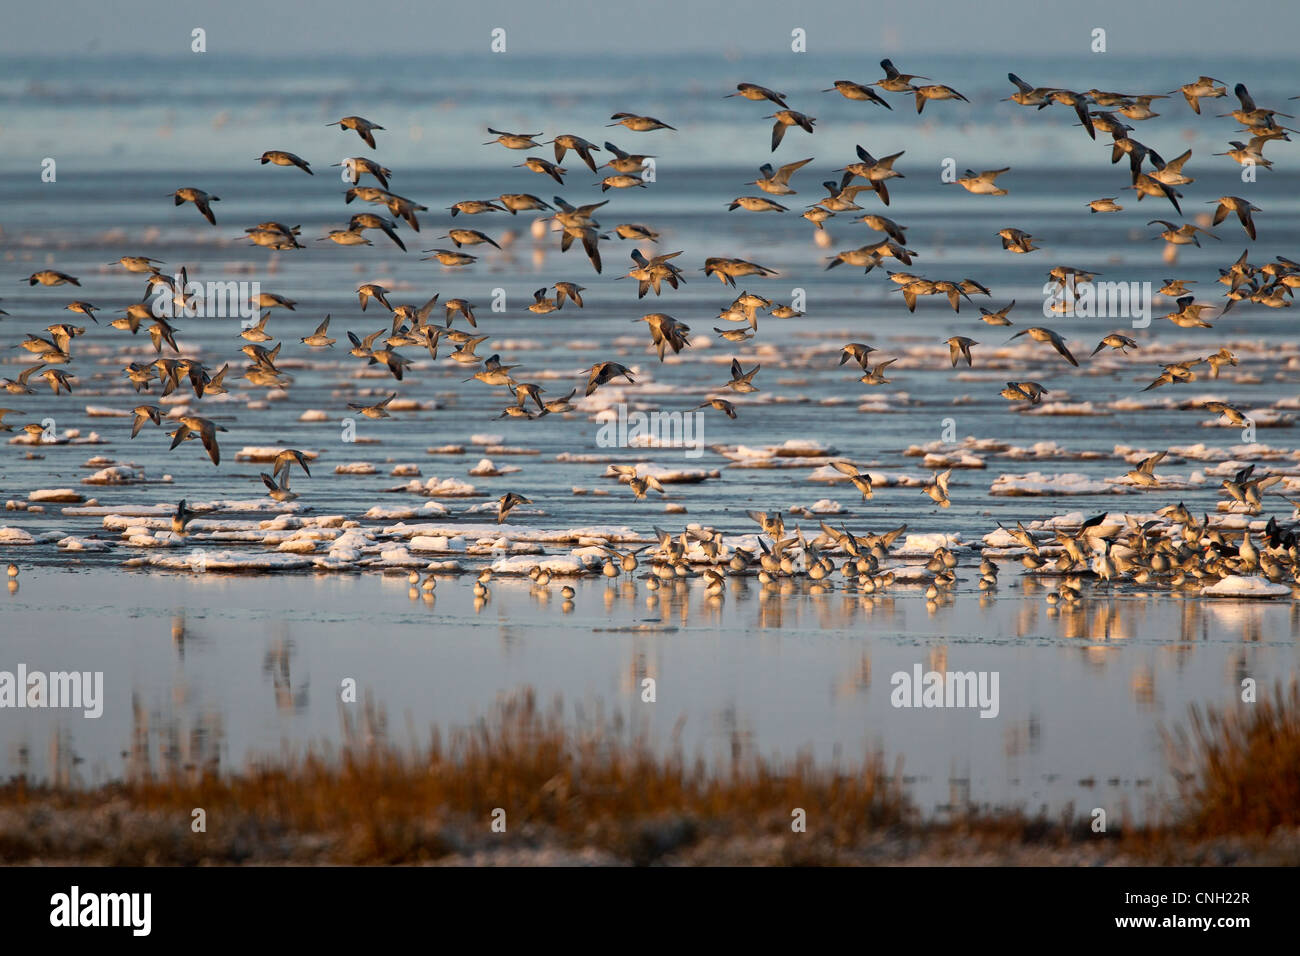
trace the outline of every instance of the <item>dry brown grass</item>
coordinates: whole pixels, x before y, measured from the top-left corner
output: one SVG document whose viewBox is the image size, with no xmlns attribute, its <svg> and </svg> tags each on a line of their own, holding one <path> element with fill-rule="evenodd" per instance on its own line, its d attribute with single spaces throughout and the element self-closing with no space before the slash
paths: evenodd
<svg viewBox="0 0 1300 956">
<path fill-rule="evenodd" d="M 350 723 L 344 730 L 349 743 L 336 754 L 316 753 L 253 765 L 235 776 L 208 774 L 192 779 L 161 779 L 113 786 L 92 794 L 29 790 L 20 783 L 0 789 L 0 811 L 36 804 L 67 813 L 119 801 L 152 819 L 171 822 L 148 852 L 179 861 L 216 857 L 233 862 L 259 855 L 258 843 L 276 857 L 286 844 L 302 844 L 292 855 L 349 862 L 410 863 L 498 848 L 504 843 L 598 848 L 626 861 L 646 864 L 707 837 L 790 832 L 792 808 L 801 807 L 818 826 L 820 843 L 847 846 L 867 832 L 903 822 L 908 804 L 877 754 L 852 767 L 819 766 L 806 754 L 785 763 L 739 757 L 722 766 L 656 752 L 644 738 L 629 735 L 617 719 L 592 718 L 578 728 L 564 719 L 561 704 L 541 708 L 530 691 L 501 702 L 492 718 L 445 736 L 435 730 L 428 745 L 412 753 L 370 741 Z M 0 823 L 0 860 L 29 858 L 42 850 Z M 195 806 L 207 811 L 208 834 L 189 834 L 189 814 Z M 506 809 L 505 838 L 489 829 L 494 809 Z M 124 854 L 106 843 L 101 850 L 117 860 Z M 236 821 L 243 839 L 231 839 L 230 822 Z M 180 844 L 172 846 L 165 833 L 173 831 Z"/>
<path fill-rule="evenodd" d="M 1094 834 L 1087 819 L 1067 813 L 1054 820 L 1014 813 L 975 813 L 942 823 L 919 819 L 901 787 L 901 768 L 872 753 L 853 766 L 819 764 L 806 754 L 784 762 L 740 755 L 716 764 L 658 751 L 615 717 L 566 718 L 559 702 L 543 708 L 530 691 L 505 699 L 488 718 L 404 750 L 385 743 L 382 717 L 363 709 L 360 721 L 344 720 L 344 747 L 252 763 L 243 772 L 143 780 L 82 791 L 30 787 L 20 780 L 0 788 L 0 863 L 65 862 L 114 864 L 526 862 L 810 864 L 897 863 L 1031 864 L 1300 862 L 1300 691 L 1294 686 L 1229 712 L 1193 710 L 1189 730 L 1169 736 L 1170 753 L 1187 766 L 1180 808 L 1169 808 L 1167 825 Z M 207 812 L 207 832 L 191 832 L 191 810 L 199 806 Z M 807 833 L 791 832 L 791 810 L 806 810 Z M 493 834 L 490 825 L 494 809 L 506 809 L 507 831 Z"/>
<path fill-rule="evenodd" d="M 1189 727 L 1166 735 L 1167 750 L 1180 780 L 1182 801 L 1177 820 L 1188 833 L 1201 837 L 1253 834 L 1266 835 L 1280 828 L 1300 828 L 1300 685 L 1293 680 L 1285 690 L 1280 683 L 1270 692 L 1264 689 L 1256 703 L 1244 703 L 1222 709 L 1192 707 Z"/>
</svg>

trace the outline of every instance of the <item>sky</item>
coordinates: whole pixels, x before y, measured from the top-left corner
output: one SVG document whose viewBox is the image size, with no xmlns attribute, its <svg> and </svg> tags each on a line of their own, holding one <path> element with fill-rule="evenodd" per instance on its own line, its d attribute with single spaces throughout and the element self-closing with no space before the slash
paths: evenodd
<svg viewBox="0 0 1300 956">
<path fill-rule="evenodd" d="M 608 0 L 408 0 L 303 0 L 271 3 L 259 0 L 45 0 L 40 3 L 7 3 L 0 55 L 60 55 L 113 51 L 164 56 L 188 53 L 192 29 L 205 29 L 209 53 L 227 49 L 246 54 L 392 53 L 397 56 L 487 50 L 493 28 L 506 30 L 507 51 L 580 57 L 586 51 L 720 50 L 748 54 L 789 50 L 793 28 L 806 30 L 808 54 L 862 50 L 869 63 L 890 52 L 980 52 L 1055 56 L 1088 53 L 1094 28 L 1106 29 L 1107 51 L 1126 55 L 1200 53 L 1279 55 L 1292 52 L 1300 23 L 1298 0 L 1254 0 L 1237 8 L 1215 0 L 976 0 L 802 0 L 647 0 L 637 3 Z"/>
</svg>

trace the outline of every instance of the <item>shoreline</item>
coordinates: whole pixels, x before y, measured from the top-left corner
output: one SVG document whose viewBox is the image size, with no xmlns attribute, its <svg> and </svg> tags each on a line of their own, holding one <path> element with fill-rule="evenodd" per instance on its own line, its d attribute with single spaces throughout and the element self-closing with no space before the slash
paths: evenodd
<svg viewBox="0 0 1300 956">
<path fill-rule="evenodd" d="M 765 865 L 985 865 L 1034 866 L 1299 865 L 1300 825 L 1293 792 L 1300 784 L 1294 759 L 1300 751 L 1300 690 L 1294 682 L 1288 691 L 1276 686 L 1254 709 L 1192 712 L 1188 731 L 1169 738 L 1170 768 L 1184 762 L 1180 799 L 1160 808 L 1161 822 L 1131 828 L 1089 813 L 957 812 L 948 821 L 921 814 L 912 804 L 898 762 L 870 752 L 857 763 L 814 761 L 808 753 L 784 761 L 750 756 L 712 764 L 676 753 L 660 756 L 616 719 L 594 717 L 575 724 L 564 719 L 559 701 L 546 709 L 527 691 L 500 703 L 490 719 L 444 732 L 433 728 L 427 745 L 406 750 L 373 739 L 370 719 L 345 722 L 350 742 L 335 753 L 313 752 L 254 762 L 233 774 L 191 772 L 76 791 L 11 781 L 0 787 L 0 861 L 7 865 Z"/>
</svg>

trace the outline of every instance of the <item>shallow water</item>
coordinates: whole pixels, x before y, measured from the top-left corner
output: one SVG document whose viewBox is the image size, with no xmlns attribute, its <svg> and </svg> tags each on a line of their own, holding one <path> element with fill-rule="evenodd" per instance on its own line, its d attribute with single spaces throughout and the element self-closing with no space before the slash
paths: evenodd
<svg viewBox="0 0 1300 956">
<path fill-rule="evenodd" d="M 1287 473 L 1281 492 L 1297 494 L 1293 427 L 1300 359 L 1290 312 L 1240 304 L 1211 329 L 1183 330 L 1158 317 L 1174 306 L 1157 300 L 1150 329 L 1131 330 L 1126 319 L 1043 319 L 1043 279 L 1054 264 L 1093 268 L 1116 282 L 1193 278 L 1198 297 L 1221 302 L 1215 274 L 1249 245 L 1251 262 L 1300 253 L 1300 177 L 1292 143 L 1269 144 L 1276 166 L 1248 185 L 1220 151 L 1235 128 L 1218 99 L 1198 118 L 1176 97 L 1134 133 L 1169 158 L 1191 146 L 1184 211 L 1193 218 L 1226 192 L 1259 204 L 1259 242 L 1249 243 L 1233 218 L 1168 264 L 1145 221 L 1173 209 L 1120 191 L 1128 176 L 1057 107 L 1039 113 L 1004 103 L 1003 68 L 978 57 L 928 58 L 934 72 L 976 102 L 930 104 L 921 118 L 901 96 L 892 113 L 820 92 L 834 77 L 862 74 L 860 60 L 591 60 L 600 88 L 537 60 L 511 59 L 484 81 L 427 91 L 442 62 L 357 64 L 343 76 L 334 61 L 286 60 L 268 83 L 250 80 L 244 62 L 215 56 L 203 64 L 82 59 L 58 67 L 15 58 L 0 64 L 7 150 L 0 162 L 4 340 L 76 318 L 61 305 L 81 297 L 105 309 L 73 347 L 74 394 L 4 395 L 16 425 L 45 418 L 102 444 L 6 445 L 0 456 L 0 500 L 24 501 L 32 490 L 70 487 L 111 509 L 232 499 L 265 501 L 257 464 L 234 460 L 241 447 L 287 445 L 320 453 L 310 479 L 294 474 L 300 514 L 359 517 L 372 506 L 420 507 L 393 465 L 475 484 L 477 499 L 444 499 L 453 526 L 466 508 L 514 490 L 534 499 L 510 520 L 532 528 L 716 526 L 733 535 L 757 530 L 744 511 L 839 502 L 834 521 L 859 532 L 957 533 L 970 543 L 1004 523 L 1072 512 L 1146 512 L 1182 499 L 1195 515 L 1216 510 L 1225 457 Z M 140 554 L 93 514 L 66 514 L 55 504 L 0 517 L 42 543 L 0 550 L 24 567 L 18 593 L 0 596 L 1 667 L 104 669 L 111 703 L 98 722 L 9 710 L 0 729 L 4 772 L 92 782 L 158 766 L 165 752 L 237 765 L 247 753 L 338 736 L 337 682 L 354 675 L 400 727 L 463 722 L 520 685 L 626 710 L 666 742 L 680 717 L 689 746 L 727 751 L 736 738 L 764 752 L 879 746 L 901 756 L 921 804 L 1141 805 L 1164 775 L 1156 724 L 1183 718 L 1189 703 L 1232 701 L 1241 674 L 1266 682 L 1295 670 L 1296 604 L 1217 602 L 1128 588 L 1052 614 L 1035 584 L 1008 572 L 996 598 L 978 597 L 967 551 L 955 600 L 929 611 L 919 589 L 899 588 L 866 605 L 843 593 L 772 595 L 739 581 L 715 609 L 694 581 L 687 600 L 647 603 L 646 586 L 579 580 L 572 611 L 509 580 L 476 612 L 468 579 L 445 579 L 433 604 L 407 598 L 405 576 L 196 577 L 119 571 Z M 143 400 L 123 379 L 122 364 L 155 357 L 147 341 L 106 327 L 113 312 L 140 297 L 143 282 L 103 263 L 124 254 L 151 254 L 199 279 L 248 279 L 299 302 L 269 321 L 294 384 L 285 395 L 245 386 L 237 318 L 176 320 L 185 354 L 231 367 L 229 397 L 189 403 L 227 428 L 217 469 L 193 442 L 173 452 L 153 425 L 130 441 L 130 418 L 90 416 L 88 406 L 126 411 Z M 609 357 L 635 367 L 637 386 L 605 386 L 577 413 L 498 422 L 505 390 L 463 380 L 474 369 L 418 355 L 401 385 L 346 354 L 298 345 L 328 311 L 338 340 L 387 325 L 383 310 L 360 311 L 353 289 L 365 280 L 393 289 L 392 303 L 461 296 L 476 302 L 485 346 L 555 398 L 586 382 L 579 369 Z M 603 242 L 604 273 L 528 232 L 531 215 L 458 217 L 454 225 L 515 234 L 514 243 L 460 272 L 417 260 L 447 226 L 450 203 L 509 191 L 609 203 L 601 223 L 643 222 L 662 232 L 658 251 L 682 249 L 688 284 L 639 301 L 622 275 L 635 242 Z M 816 199 L 859 142 L 878 155 L 906 148 L 888 210 L 868 195 L 860 204 L 908 225 L 915 274 L 978 279 L 994 291 L 953 313 L 939 296 L 907 313 L 883 270 L 825 269 L 826 255 L 880 238 L 843 214 L 827 223 L 835 242 L 821 250 L 796 211 Z M 572 154 L 565 186 L 510 166 L 523 155 L 481 145 L 485 126 L 575 132 L 659 157 L 654 186 L 603 194 Z M 621 399 L 636 409 L 687 410 L 720 390 L 731 356 L 761 368 L 757 395 L 736 397 L 738 420 L 705 413 L 702 454 L 600 447 L 596 414 Z M 430 206 L 403 256 L 379 233 L 372 248 L 345 249 L 312 241 L 366 206 L 346 205 L 330 162 L 364 153 L 394 168 L 393 190 Z M 1126 453 L 1208 444 L 1201 457 L 1170 455 L 1159 471 L 1176 490 L 1026 499 L 988 494 L 998 474 L 1077 473 L 1094 483 L 1124 474 Z M 890 674 L 946 661 L 950 669 L 1002 673 L 1000 717 L 889 707 Z M 805 317 L 760 320 L 756 339 L 734 347 L 709 332 L 735 293 L 698 271 L 707 255 L 751 257 L 781 275 L 741 285 L 784 303 L 803 290 Z M 1183 61 L 1109 58 L 1014 66 L 1033 82 L 1165 91 L 1189 79 Z M 736 446 L 808 440 L 900 483 L 863 502 L 851 487 L 808 480 L 814 466 L 740 468 Z M 944 439 L 946 425 L 956 437 L 1060 447 L 1045 459 L 974 449 L 986 467 L 953 472 L 951 509 L 937 509 L 915 484 L 932 472 L 904 450 Z M 808 157 L 785 215 L 725 211 L 759 164 Z M 773 156 L 764 105 L 721 97 L 741 78 L 771 83 L 820 120 L 814 137 L 795 129 Z M 603 476 L 606 459 L 718 471 L 717 478 L 667 486 L 674 513 Z M 1239 430 L 1203 427 L 1210 414 L 1179 404 L 1207 396 L 1284 416 L 1244 451 Z M 1226 343 L 1241 360 L 1219 378 L 1142 393 L 1163 362 L 1209 354 Z M 1247 81 L 1261 104 L 1286 100 L 1293 62 L 1207 63 L 1209 73 Z M 1006 198 L 975 197 L 939 181 L 945 156 L 962 168 L 1012 165 Z M 866 341 L 899 358 L 885 387 L 868 388 L 837 357 L 845 341 Z M 362 444 L 342 441 L 347 404 L 394 391 L 428 407 L 357 425 Z M 1038 380 L 1082 415 L 1031 415 L 996 394 L 1008 378 Z M 692 348 L 658 363 L 640 315 L 663 310 L 692 326 Z M 273 254 L 233 238 L 268 217 L 302 225 L 305 250 Z M 536 317 L 525 310 L 534 288 L 561 278 L 584 284 L 586 307 Z M 139 465 L 156 484 L 84 486 L 91 455 Z M 641 109 L 679 126 L 679 133 L 635 134 L 600 126 L 614 109 Z M 376 154 L 324 123 L 355 111 L 388 125 Z M 219 194 L 216 230 L 166 197 L 184 183 Z M 1046 346 L 1007 336 L 1034 323 L 1061 330 L 1083 365 L 1072 370 Z M 1029 230 L 1045 248 L 1025 257 L 1002 252 L 994 233 L 1008 224 Z M 316 177 L 251 161 L 265 148 L 294 149 L 315 165 Z M 955 333 L 977 338 L 975 369 L 953 372 L 942 340 Z M 20 278 L 48 266 L 81 276 L 83 288 L 29 288 Z M 1115 328 L 1139 338 L 1138 352 L 1083 357 Z M 52 543 L 64 535 L 103 537 L 110 550 L 67 554 Z M 1014 329 L 992 329 L 977 314 L 1015 299 Z M 483 456 L 520 471 L 491 479 L 466 474 Z M 1124 195 L 1119 215 L 1088 215 L 1085 202 Z M 656 705 L 639 704 L 639 678 L 660 680 Z M 17 375 L 29 353 L 5 352 L 0 377 Z M 262 550 L 194 536 L 187 548 Z M 373 462 L 376 475 L 334 474 L 338 464 Z M 1271 493 L 1265 515 L 1290 520 L 1291 507 Z M 57 183 L 38 181 L 43 157 L 58 159 Z M 504 314 L 489 310 L 495 289 L 506 290 Z"/>
<path fill-rule="evenodd" d="M 103 670 L 106 691 L 103 717 L 93 720 L 54 711 L 6 710 L 3 771 L 82 783 L 194 765 L 239 766 L 249 755 L 300 749 L 304 741 L 341 741 L 340 711 L 371 700 L 387 715 L 386 728 L 373 728 L 398 745 L 424 738 L 431 723 L 457 727 L 490 713 L 492 701 L 526 685 L 575 707 L 620 712 L 662 748 L 677 738 L 685 750 L 723 759 L 735 750 L 790 756 L 801 749 L 852 760 L 869 746 L 903 758 L 903 774 L 920 807 L 938 811 L 952 804 L 1102 807 L 1130 819 L 1171 787 L 1158 728 L 1181 724 L 1190 702 L 1231 704 L 1243 675 L 1266 685 L 1294 671 L 1297 616 L 1294 603 L 1211 602 L 1149 593 L 1091 596 L 1075 610 L 1049 608 L 1036 581 L 1013 582 L 982 596 L 965 576 L 950 603 L 929 607 L 917 587 L 866 600 L 842 593 L 776 592 L 736 579 L 718 602 L 706 597 L 698 581 L 654 594 L 642 583 L 581 580 L 570 608 L 558 591 L 498 578 L 480 609 L 465 579 L 443 578 L 433 598 L 408 597 L 405 576 L 332 575 L 238 578 L 50 569 L 25 573 L 16 593 L 0 596 L 6 628 L 6 658 L 43 670 Z M 919 664 L 928 669 L 999 671 L 999 715 L 988 720 L 975 710 L 899 709 L 890 705 L 891 676 Z M 361 703 L 340 704 L 341 681 L 355 678 Z M 646 677 L 656 680 L 656 702 L 641 701 Z"/>
</svg>

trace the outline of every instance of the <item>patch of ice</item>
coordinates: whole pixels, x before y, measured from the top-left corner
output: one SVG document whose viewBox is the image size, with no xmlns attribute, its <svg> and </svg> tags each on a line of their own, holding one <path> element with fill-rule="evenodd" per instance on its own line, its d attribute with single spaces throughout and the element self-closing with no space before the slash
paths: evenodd
<svg viewBox="0 0 1300 956">
<path fill-rule="evenodd" d="M 394 492 L 408 492 L 433 497 L 477 497 L 480 493 L 473 485 L 454 478 L 441 479 L 436 476 L 432 476 L 422 483 L 417 479 L 413 479 L 405 485 L 387 489 Z"/>
<path fill-rule="evenodd" d="M 501 467 L 496 466 L 489 458 L 483 458 L 472 468 L 468 472 L 471 476 L 482 477 L 495 477 L 510 473 L 514 473 L 522 470 L 517 466 L 513 466 L 509 465 Z"/>
<path fill-rule="evenodd" d="M 1004 474 L 995 478 L 989 493 L 994 496 L 1055 496 L 1112 494 L 1121 493 L 1123 487 L 1092 479 L 1078 473 L 1046 474 L 1034 471 L 1022 475 Z"/>
<path fill-rule="evenodd" d="M 1292 595 L 1291 588 L 1284 584 L 1274 583 L 1261 576 L 1247 576 L 1229 575 L 1215 584 L 1201 589 L 1201 595 L 1205 596 L 1250 599 L 1268 599 Z"/>
<path fill-rule="evenodd" d="M 82 479 L 82 483 L 94 485 L 124 485 L 145 483 L 149 481 L 143 468 L 130 465 L 114 465 L 102 469 Z M 160 479 L 154 479 L 167 484 L 172 480 L 170 474 Z"/>
<path fill-rule="evenodd" d="M 42 489 L 31 491 L 28 496 L 28 501 L 39 502 L 52 502 L 81 503 L 86 499 L 83 495 L 71 489 L 63 488 L 61 489 Z"/>
<path fill-rule="evenodd" d="M 243 461 L 263 463 L 270 463 L 282 452 L 290 446 L 246 446 L 237 452 L 233 458 L 237 461 Z M 303 456 L 310 461 L 320 457 L 318 452 L 302 450 Z"/>
<path fill-rule="evenodd" d="M 105 552 L 111 550 L 112 546 L 110 542 L 97 539 L 78 538 L 72 535 L 59 540 L 57 544 L 61 550 L 70 551 L 97 552 Z"/>
<path fill-rule="evenodd" d="M 539 556 L 519 555 L 510 557 L 501 557 L 491 564 L 491 569 L 494 574 L 509 575 L 526 575 L 535 568 L 548 572 L 554 576 L 577 576 L 586 573 L 587 567 L 579 557 Z"/>
<path fill-rule="evenodd" d="M 941 547 L 949 549 L 964 548 L 965 544 L 960 533 L 926 533 L 922 534 L 908 534 L 901 546 L 894 548 L 891 552 L 897 557 L 908 557 L 929 556 L 937 549 Z"/>
</svg>

